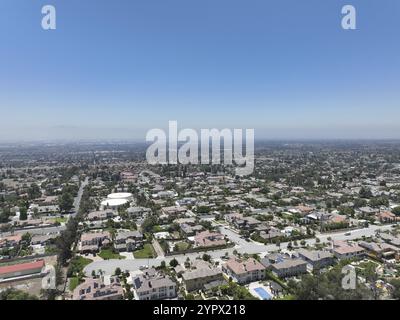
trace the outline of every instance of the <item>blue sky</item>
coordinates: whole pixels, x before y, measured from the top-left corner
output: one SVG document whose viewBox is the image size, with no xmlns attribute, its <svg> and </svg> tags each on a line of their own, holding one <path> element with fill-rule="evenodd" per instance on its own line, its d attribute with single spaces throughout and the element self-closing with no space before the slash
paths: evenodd
<svg viewBox="0 0 400 320">
<path fill-rule="evenodd" d="M 41 139 L 116 138 L 144 140 L 146 130 L 167 127 L 169 120 L 177 120 L 181 128 L 255 128 L 256 138 L 400 138 L 400 2 L 396 0 L 275 0 L 45 0 L 0 0 L 0 109 L 1 113 L 0 140 L 21 139 Z M 341 7 L 350 3 L 357 8 L 357 30 L 347 32 L 341 28 Z M 41 27 L 41 6 L 51 4 L 57 8 L 57 31 L 44 31 Z"/>
</svg>

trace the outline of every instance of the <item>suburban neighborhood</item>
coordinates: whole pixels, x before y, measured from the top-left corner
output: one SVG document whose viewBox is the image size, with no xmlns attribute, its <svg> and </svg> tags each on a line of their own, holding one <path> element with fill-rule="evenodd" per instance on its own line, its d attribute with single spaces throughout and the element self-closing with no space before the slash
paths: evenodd
<svg viewBox="0 0 400 320">
<path fill-rule="evenodd" d="M 141 158 L 143 153 L 126 145 L 91 146 L 91 151 L 82 151 L 80 145 L 68 145 L 54 152 L 54 147 L 27 147 L 30 156 L 15 159 L 16 151 L 11 145 L 2 149 L 0 173 L 0 297 L 16 296 L 22 299 L 105 300 L 258 300 L 327 299 L 327 294 L 337 299 L 398 299 L 400 283 L 400 158 L 399 145 L 362 144 L 355 141 L 351 149 L 334 144 L 260 144 L 256 150 L 256 167 L 252 176 L 238 177 L 230 166 L 162 165 L 150 166 Z M 356 271 L 357 285 L 351 290 L 343 289 L 341 281 L 345 267 Z"/>
</svg>

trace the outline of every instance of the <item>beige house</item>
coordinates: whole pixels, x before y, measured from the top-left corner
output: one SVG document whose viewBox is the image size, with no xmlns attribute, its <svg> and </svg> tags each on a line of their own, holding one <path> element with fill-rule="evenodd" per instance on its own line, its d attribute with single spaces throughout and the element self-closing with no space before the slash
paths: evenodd
<svg viewBox="0 0 400 320">
<path fill-rule="evenodd" d="M 203 289 L 205 285 L 215 281 L 220 281 L 224 280 L 223 275 L 221 271 L 217 269 L 201 268 L 197 270 L 187 271 L 182 274 L 182 278 L 185 285 L 187 291 L 191 291 Z"/>
<path fill-rule="evenodd" d="M 81 284 L 76 287 L 73 293 L 73 300 L 119 300 L 123 298 L 123 289 L 118 278 L 119 277 L 110 277 L 110 284 L 106 285 L 102 279 L 96 279 L 88 278 Z"/>
<path fill-rule="evenodd" d="M 259 262 L 253 258 L 250 258 L 246 260 L 241 260 L 236 258 L 232 258 L 222 265 L 222 270 L 229 276 L 233 278 L 234 280 L 240 284 L 243 284 L 256 281 L 261 280 L 265 278 L 265 272 L 266 268 Z"/>
</svg>

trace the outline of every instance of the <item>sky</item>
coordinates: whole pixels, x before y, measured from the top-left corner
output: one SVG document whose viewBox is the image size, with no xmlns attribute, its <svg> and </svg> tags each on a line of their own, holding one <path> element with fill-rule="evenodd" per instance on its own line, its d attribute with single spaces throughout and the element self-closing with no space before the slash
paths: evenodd
<svg viewBox="0 0 400 320">
<path fill-rule="evenodd" d="M 130 139 L 144 141 L 146 132 L 153 128 L 167 128 L 169 120 L 177 120 L 180 128 L 255 128 L 256 139 L 383 139 L 400 138 L 400 0 L 390 0 L 161 0 L 0 0 L 0 140 L 105 139 Z M 41 27 L 41 7 L 48 4 L 56 6 L 57 29 L 44 31 Z M 342 30 L 342 6 L 352 4 L 357 9 L 357 30 Z"/>
</svg>

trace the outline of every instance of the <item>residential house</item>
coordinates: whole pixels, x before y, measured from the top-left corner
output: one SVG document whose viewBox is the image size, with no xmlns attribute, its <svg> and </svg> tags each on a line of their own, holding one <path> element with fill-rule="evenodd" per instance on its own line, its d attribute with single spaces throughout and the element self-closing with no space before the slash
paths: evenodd
<svg viewBox="0 0 400 320">
<path fill-rule="evenodd" d="M 225 236 L 220 233 L 216 232 L 211 232 L 207 230 L 199 233 L 195 235 L 194 240 L 196 248 L 197 247 L 206 247 L 223 246 L 227 244 L 227 242 L 225 238 Z"/>
<path fill-rule="evenodd" d="M 242 230 L 254 230 L 261 222 L 255 218 L 250 216 L 246 217 L 241 214 L 235 213 L 231 214 L 226 214 L 224 217 L 225 220 L 231 224 L 236 228 Z"/>
<path fill-rule="evenodd" d="M 224 281 L 223 275 L 221 270 L 208 268 L 202 268 L 194 270 L 186 271 L 182 274 L 183 283 L 185 284 L 186 289 L 188 292 L 196 290 L 204 289 L 205 285 L 215 281 Z"/>
<path fill-rule="evenodd" d="M 346 241 L 334 241 L 332 244 L 332 251 L 335 257 L 339 259 L 345 259 L 360 258 L 364 256 L 365 254 L 365 249 L 354 243 L 344 242 Z"/>
<path fill-rule="evenodd" d="M 295 276 L 302 274 L 307 273 L 307 262 L 301 259 L 293 259 L 289 258 L 276 263 L 272 264 L 270 268 L 275 275 L 281 278 L 283 278 Z"/>
<path fill-rule="evenodd" d="M 314 250 L 300 249 L 297 251 L 300 258 L 307 262 L 308 266 L 313 270 L 317 269 L 321 269 L 334 263 L 334 258 L 332 253 L 328 251 L 320 250 Z"/>
<path fill-rule="evenodd" d="M 261 280 L 265 278 L 265 272 L 266 268 L 259 262 L 253 258 L 248 258 L 247 260 L 243 260 L 236 258 L 232 258 L 222 265 L 222 269 L 227 275 L 231 277 L 240 284 L 243 284 L 256 281 Z"/>
<path fill-rule="evenodd" d="M 86 220 L 92 221 L 96 221 L 105 220 L 113 218 L 114 213 L 113 212 L 112 210 L 102 210 L 100 211 L 94 211 L 87 214 Z"/>
<path fill-rule="evenodd" d="M 115 249 L 119 251 L 126 251 L 130 252 L 139 249 L 143 247 L 143 235 L 141 232 L 137 231 L 119 231 L 115 237 L 114 244 Z"/>
<path fill-rule="evenodd" d="M 127 212 L 131 217 L 140 218 L 144 217 L 151 213 L 151 210 L 152 209 L 148 208 L 138 206 L 136 207 L 131 207 L 127 209 Z"/>
<path fill-rule="evenodd" d="M 186 237 L 192 236 L 204 230 L 204 227 L 201 225 L 192 225 L 194 226 L 185 223 L 180 225 L 181 231 Z"/>
<path fill-rule="evenodd" d="M 176 206 L 173 206 L 169 207 L 163 207 L 161 210 L 162 214 L 166 215 L 167 216 L 177 216 L 183 214 L 187 212 L 187 208 L 186 207 Z"/>
<path fill-rule="evenodd" d="M 12 248 L 18 246 L 22 240 L 22 234 L 18 234 L 16 235 L 9 236 L 2 238 L 0 238 L 0 248 Z"/>
<path fill-rule="evenodd" d="M 48 244 L 59 235 L 57 234 L 51 234 L 49 235 L 33 235 L 31 239 L 31 245 L 46 245 Z"/>
<path fill-rule="evenodd" d="M 268 241 L 270 240 L 284 236 L 284 235 L 279 229 L 275 228 L 269 228 L 269 229 L 265 231 L 261 231 L 259 234 L 259 236 L 263 239 Z"/>
<path fill-rule="evenodd" d="M 394 213 L 388 211 L 384 211 L 376 214 L 376 219 L 382 223 L 393 223 L 399 220 Z"/>
<path fill-rule="evenodd" d="M 358 245 L 366 250 L 368 254 L 376 258 L 385 260 L 394 259 L 396 256 L 400 251 L 400 249 L 390 244 L 386 243 L 369 242 L 363 241 L 359 241 Z"/>
<path fill-rule="evenodd" d="M 98 252 L 101 246 L 107 245 L 111 243 L 111 236 L 109 232 L 105 231 L 106 232 L 95 232 L 83 233 L 81 236 L 79 250 L 82 253 L 89 253 Z"/>
<path fill-rule="evenodd" d="M 135 298 L 138 300 L 153 300 L 172 299 L 177 296 L 176 283 L 167 276 L 163 274 L 159 273 L 153 268 L 151 269 L 144 270 L 142 275 L 138 276 L 133 279 L 133 287 L 135 294 Z"/>
<path fill-rule="evenodd" d="M 73 292 L 73 300 L 118 300 L 123 299 L 123 289 L 118 277 L 110 277 L 110 284 L 105 284 L 103 278 L 97 279 L 90 278 L 86 278 L 85 281 L 76 287 Z"/>
</svg>

